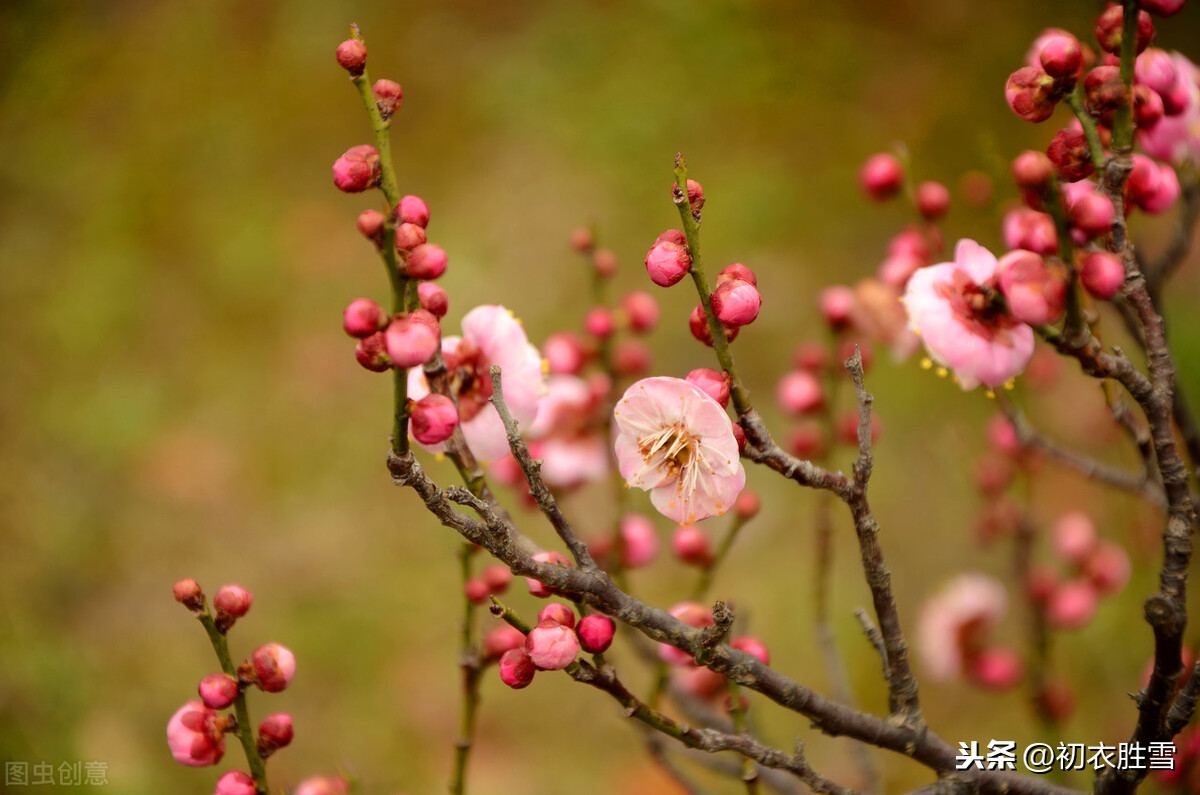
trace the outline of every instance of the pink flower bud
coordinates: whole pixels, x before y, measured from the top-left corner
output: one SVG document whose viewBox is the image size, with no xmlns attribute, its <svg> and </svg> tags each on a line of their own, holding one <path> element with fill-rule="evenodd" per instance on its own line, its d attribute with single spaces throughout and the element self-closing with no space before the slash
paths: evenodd
<svg viewBox="0 0 1200 795">
<path fill-rule="evenodd" d="M 879 279 L 898 290 L 902 291 L 913 274 L 927 264 L 924 260 L 913 255 L 904 253 L 889 256 L 880 266 L 878 270 Z"/>
<path fill-rule="evenodd" d="M 556 623 L 571 629 L 575 628 L 576 620 L 576 616 L 573 610 L 565 604 L 558 602 L 549 602 L 539 611 L 538 618 L 539 624 L 546 622 Z"/>
<path fill-rule="evenodd" d="M 251 661 L 257 684 L 263 691 L 273 693 L 283 691 L 294 678 L 296 666 L 295 656 L 289 649 L 277 643 L 268 643 L 257 648 L 252 654 Z"/>
<path fill-rule="evenodd" d="M 729 406 L 731 383 L 728 373 L 707 368 L 699 368 L 688 373 L 685 380 L 699 388 L 719 403 L 724 409 Z"/>
<path fill-rule="evenodd" d="M 242 771 L 229 771 L 222 775 L 217 782 L 214 795 L 256 795 L 257 791 L 255 783 L 252 777 Z"/>
<path fill-rule="evenodd" d="M 1081 129 L 1065 128 L 1057 133 L 1047 148 L 1047 156 L 1056 167 L 1061 177 L 1065 180 L 1071 182 L 1086 178 L 1095 172 L 1086 138 Z"/>
<path fill-rule="evenodd" d="M 1115 216 L 1115 210 L 1111 201 L 1106 195 L 1099 193 L 1090 193 L 1069 206 L 1069 213 L 1072 223 L 1090 238 L 1107 233 L 1111 229 Z"/>
<path fill-rule="evenodd" d="M 1127 102 L 1126 87 L 1120 77 L 1118 66 L 1101 65 L 1090 70 L 1085 78 L 1084 85 L 1085 99 L 1089 112 L 1103 119 L 1109 119 L 1108 115 Z"/>
<path fill-rule="evenodd" d="M 382 245 L 384 229 L 386 219 L 383 213 L 377 210 L 371 209 L 361 212 L 357 219 L 356 225 L 359 232 L 365 237 L 375 243 L 377 248 Z"/>
<path fill-rule="evenodd" d="M 755 491 L 748 489 L 744 489 L 738 496 L 735 501 L 734 506 L 735 515 L 742 521 L 747 521 L 755 517 L 760 512 L 761 506 L 761 499 Z"/>
<path fill-rule="evenodd" d="M 647 345 L 641 339 L 625 339 L 616 344 L 612 354 L 612 368 L 617 375 L 635 377 L 647 374 L 650 370 L 653 362 L 653 356 Z"/>
<path fill-rule="evenodd" d="M 716 282 L 718 285 L 724 282 L 738 280 L 746 282 L 757 287 L 757 280 L 756 275 L 752 269 L 741 263 L 734 263 L 721 270 L 717 277 Z"/>
<path fill-rule="evenodd" d="M 710 347 L 714 346 L 706 314 L 704 310 L 703 304 L 698 303 L 689 317 L 689 330 L 695 339 Z M 741 327 L 722 325 L 724 335 L 727 342 L 732 342 L 738 335 Z"/>
<path fill-rule="evenodd" d="M 669 287 L 679 282 L 688 272 L 691 266 L 690 256 L 685 246 L 671 242 L 661 242 L 654 245 L 647 255 L 645 262 L 648 274 L 654 283 L 663 287 Z"/>
<path fill-rule="evenodd" d="M 686 183 L 688 203 L 693 215 L 698 215 L 705 202 L 704 192 L 701 184 L 697 180 L 688 179 Z M 678 186 L 674 185 L 672 191 L 677 190 Z"/>
<path fill-rule="evenodd" d="M 1073 511 L 1060 517 L 1053 526 L 1053 545 L 1056 554 L 1064 560 L 1075 565 L 1081 565 L 1091 554 L 1097 542 L 1097 534 L 1095 525 L 1090 516 L 1081 511 Z"/>
<path fill-rule="evenodd" d="M 1185 0 L 1141 0 L 1140 7 L 1152 14 L 1160 16 L 1171 16 L 1178 12 L 1185 5 Z"/>
<path fill-rule="evenodd" d="M 376 100 L 376 105 L 384 122 L 390 120 L 403 101 L 403 92 L 400 84 L 388 79 L 379 79 L 372 85 L 372 92 Z"/>
<path fill-rule="evenodd" d="M 507 624 L 502 624 L 486 634 L 483 641 L 484 658 L 488 660 L 498 659 L 507 651 L 515 649 L 522 649 L 525 641 L 525 635 L 515 628 Z"/>
<path fill-rule="evenodd" d="M 677 558 L 685 564 L 703 567 L 711 565 L 712 561 L 712 555 L 711 546 L 707 536 L 702 529 L 695 525 L 677 527 L 672 537 L 672 548 Z"/>
<path fill-rule="evenodd" d="M 352 76 L 356 77 L 362 74 L 364 70 L 367 56 L 367 51 L 364 43 L 360 40 L 351 38 L 344 41 L 339 45 L 336 51 L 336 57 L 340 66 L 348 71 Z"/>
<path fill-rule="evenodd" d="M 740 424 L 736 422 L 731 422 L 731 429 L 738 447 L 739 456 L 744 453 L 747 441 L 744 430 Z"/>
<path fill-rule="evenodd" d="M 415 247 L 404 264 L 405 274 L 411 278 L 426 280 L 432 280 L 441 277 L 446 270 L 448 259 L 446 253 L 441 247 L 431 244 L 426 244 Z"/>
<path fill-rule="evenodd" d="M 748 282 L 737 280 L 732 280 L 720 283 L 711 297 L 712 307 L 717 317 L 724 325 L 736 327 L 746 325 L 754 321 L 758 315 L 762 299 L 756 287 Z"/>
<path fill-rule="evenodd" d="M 668 612 L 685 625 L 695 628 L 711 626 L 715 623 L 710 610 L 697 602 L 686 601 L 675 604 Z M 659 643 L 659 657 L 669 663 L 676 665 L 691 665 L 695 662 L 688 653 L 668 644 Z"/>
<path fill-rule="evenodd" d="M 1051 270 L 1040 254 L 1020 249 L 1002 255 L 997 264 L 997 270 L 999 287 L 1006 300 L 1010 314 L 1019 321 L 1031 325 L 1041 325 L 1055 322 L 1065 312 L 1066 276 L 1057 269 Z"/>
<path fill-rule="evenodd" d="M 348 795 L 350 788 L 349 783 L 340 777 L 331 777 L 317 776 L 303 780 L 292 793 L 292 795 Z"/>
<path fill-rule="evenodd" d="M 820 457 L 825 451 L 827 447 L 827 440 L 825 431 L 819 423 L 812 421 L 804 421 L 791 429 L 788 433 L 786 447 L 789 452 L 802 459 L 809 460 Z"/>
<path fill-rule="evenodd" d="M 984 650 L 970 661 L 969 674 L 974 681 L 988 690 L 1001 691 L 1009 689 L 1020 682 L 1023 676 L 1023 663 L 1019 655 L 1012 649 L 1005 647 L 993 647 Z"/>
<path fill-rule="evenodd" d="M 446 291 L 440 286 L 432 282 L 421 282 L 417 288 L 420 307 L 440 320 L 448 310 L 448 297 Z"/>
<path fill-rule="evenodd" d="M 1165 114 L 1165 106 L 1161 95 L 1145 85 L 1137 84 L 1132 87 L 1135 125 L 1140 130 L 1148 130 L 1157 124 Z"/>
<path fill-rule="evenodd" d="M 572 248 L 581 253 L 586 253 L 591 252 L 595 245 L 593 233 L 587 228 L 580 227 L 572 230 L 570 236 L 570 244 Z"/>
<path fill-rule="evenodd" d="M 1095 35 L 1102 49 L 1115 55 L 1119 55 L 1122 41 L 1123 9 L 1119 3 L 1108 7 L 1097 19 L 1095 26 Z M 1136 53 L 1141 53 L 1148 46 L 1154 35 L 1154 27 L 1151 17 L 1144 11 L 1137 11 Z"/>
<path fill-rule="evenodd" d="M 394 210 L 395 219 L 398 225 L 411 223 L 423 228 L 427 228 L 430 218 L 430 213 L 427 203 L 421 198 L 414 195 L 407 195 L 402 197 L 398 205 Z"/>
<path fill-rule="evenodd" d="M 361 366 L 373 372 L 385 372 L 391 368 L 391 362 L 386 353 L 386 344 L 384 332 L 378 332 L 370 336 L 359 340 L 355 350 L 356 359 Z"/>
<path fill-rule="evenodd" d="M 1046 154 L 1033 150 L 1025 150 L 1012 161 L 1012 173 L 1014 181 L 1018 187 L 1030 190 L 1040 190 L 1048 184 L 1054 175 L 1054 165 Z"/>
<path fill-rule="evenodd" d="M 1043 255 L 1052 254 L 1058 251 L 1057 233 L 1051 216 L 1020 206 L 1008 212 L 1004 217 L 1003 228 L 1005 243 L 1011 249 L 1023 249 Z"/>
<path fill-rule="evenodd" d="M 258 728 L 257 748 L 263 758 L 270 756 L 273 752 L 289 745 L 293 738 L 294 732 L 292 717 L 286 713 L 271 714 L 261 722 Z"/>
<path fill-rule="evenodd" d="M 643 514 L 631 513 L 620 518 L 619 529 L 623 545 L 622 563 L 627 568 L 640 568 L 652 563 L 658 553 L 658 536 L 653 522 Z"/>
<path fill-rule="evenodd" d="M 177 581 L 173 587 L 174 598 L 190 610 L 194 612 L 202 612 L 205 606 L 203 591 L 197 582 L 193 579 L 188 578 Z"/>
<path fill-rule="evenodd" d="M 1135 59 L 1135 78 L 1138 83 L 1144 85 L 1158 94 L 1163 95 L 1169 94 L 1176 87 L 1179 77 L 1174 58 L 1167 51 L 1157 48 L 1149 48 Z"/>
<path fill-rule="evenodd" d="M 533 664 L 540 670 L 561 670 L 573 663 L 580 651 L 579 641 L 573 629 L 554 621 L 542 621 L 530 631 L 526 639 L 525 650 Z"/>
<path fill-rule="evenodd" d="M 821 290 L 818 300 L 819 310 L 821 314 L 833 330 L 840 330 L 849 325 L 855 302 L 853 291 L 848 287 L 838 285 Z"/>
<path fill-rule="evenodd" d="M 563 555 L 556 551 L 544 551 L 531 556 L 533 560 L 561 566 L 571 566 L 571 562 Z M 532 595 L 539 598 L 547 598 L 555 593 L 550 587 L 531 577 L 526 578 L 529 590 Z"/>
<path fill-rule="evenodd" d="M 384 332 L 387 353 L 394 366 L 405 368 L 422 365 L 431 358 L 438 349 L 440 342 L 440 327 L 436 318 L 430 312 L 419 309 L 409 314 L 393 318 Z"/>
<path fill-rule="evenodd" d="M 1144 197 L 1140 205 L 1148 214 L 1161 214 L 1171 208 L 1179 198 L 1181 194 L 1181 188 L 1175 170 L 1166 164 L 1158 165 L 1159 174 L 1158 189 L 1148 196 Z"/>
<path fill-rule="evenodd" d="M 481 577 L 489 588 L 491 593 L 498 594 L 502 593 L 507 590 L 513 578 L 511 571 L 506 566 L 499 564 L 489 564 L 482 569 L 481 573 Z"/>
<path fill-rule="evenodd" d="M 476 578 L 470 578 L 463 583 L 463 593 L 465 598 L 471 603 L 475 605 L 487 603 L 490 592 L 489 586 L 483 580 Z"/>
<path fill-rule="evenodd" d="M 947 213 L 950 203 L 950 193 L 947 187 L 941 183 L 934 181 L 926 181 L 919 184 L 915 190 L 915 203 L 919 213 L 928 220 L 935 220 L 941 218 Z"/>
<path fill-rule="evenodd" d="M 615 323 L 610 308 L 603 306 L 597 306 L 589 310 L 585 316 L 584 323 L 584 328 L 586 332 L 596 337 L 603 339 L 612 335 L 615 330 Z"/>
<path fill-rule="evenodd" d="M 361 145 L 350 148 L 333 163 L 334 184 L 341 190 L 350 193 L 362 192 L 379 184 L 381 177 L 381 168 L 378 150 L 368 145 Z"/>
<path fill-rule="evenodd" d="M 225 745 L 223 728 L 219 723 L 219 715 L 199 701 L 186 702 L 170 719 L 167 728 L 168 745 L 176 761 L 187 766 L 199 767 L 217 764 L 224 754 Z"/>
<path fill-rule="evenodd" d="M 587 355 L 582 342 L 578 336 L 572 332 L 558 332 L 549 336 L 543 347 L 543 353 L 546 359 L 550 373 L 570 375 L 576 375 L 581 371 L 587 360 Z"/>
<path fill-rule="evenodd" d="M 656 245 L 663 242 L 670 242 L 682 247 L 687 247 L 686 235 L 682 231 L 675 229 L 668 229 L 660 234 L 653 243 Z"/>
<path fill-rule="evenodd" d="M 868 158 L 861 167 L 858 176 L 860 186 L 867 196 L 878 201 L 886 200 L 899 192 L 903 184 L 904 175 L 903 168 L 898 158 L 889 153 L 877 153 Z"/>
<path fill-rule="evenodd" d="M 371 299 L 359 298 L 351 302 L 344 311 L 343 326 L 346 333 L 352 337 L 359 338 L 368 337 L 378 332 L 383 310 Z"/>
<path fill-rule="evenodd" d="M 1023 120 L 1036 123 L 1047 120 L 1053 113 L 1059 98 L 1053 90 L 1054 80 L 1039 67 L 1026 66 L 1014 71 L 1008 78 L 1005 89 L 1005 98 L 1013 112 Z"/>
<path fill-rule="evenodd" d="M 1083 51 L 1079 41 L 1073 35 L 1065 34 L 1050 36 L 1039 52 L 1039 60 L 1043 68 L 1051 77 L 1058 78 L 1078 77 L 1082 69 L 1083 59 Z"/>
<path fill-rule="evenodd" d="M 758 658 L 765 665 L 770 665 L 770 655 L 768 650 L 764 643 L 756 637 L 752 636 L 741 636 L 732 640 L 730 646 Z"/>
<path fill-rule="evenodd" d="M 606 279 L 615 276 L 618 270 L 618 261 L 614 252 L 606 249 L 598 249 L 593 253 L 592 260 L 593 267 L 599 276 Z"/>
<path fill-rule="evenodd" d="M 671 678 L 674 685 L 678 690 L 695 698 L 705 700 L 710 700 L 728 693 L 728 681 L 725 676 L 703 666 L 694 666 L 686 668 L 677 668 L 671 672 Z"/>
<path fill-rule="evenodd" d="M 236 619 L 245 615 L 250 608 L 253 600 L 252 594 L 245 589 L 238 585 L 227 585 L 220 588 L 216 593 L 213 599 L 213 603 L 219 618 L 223 615 L 231 619 Z"/>
<path fill-rule="evenodd" d="M 658 323 L 660 316 L 660 309 L 657 299 L 647 291 L 636 290 L 625 294 L 620 301 L 621 308 L 625 315 L 631 331 L 641 334 L 651 331 Z"/>
<path fill-rule="evenodd" d="M 505 684 L 514 689 L 522 689 L 531 683 L 537 670 L 531 658 L 524 648 L 514 648 L 503 653 L 498 664 L 501 679 Z M 523 644 L 526 638 L 522 637 Z"/>
<path fill-rule="evenodd" d="M 453 400 L 447 396 L 436 393 L 430 393 L 418 401 L 409 401 L 408 409 L 411 420 L 411 434 L 420 444 L 432 445 L 443 442 L 452 435 L 459 422 L 459 415 Z"/>
<path fill-rule="evenodd" d="M 818 378 L 808 371 L 799 370 L 786 373 L 779 381 L 776 390 L 776 399 L 781 409 L 790 416 L 799 416 L 819 410 L 824 406 L 824 391 Z"/>
<path fill-rule="evenodd" d="M 236 680 L 228 674 L 222 673 L 214 673 L 205 677 L 199 682 L 198 691 L 201 699 L 206 706 L 215 710 L 220 710 L 229 707 L 235 700 L 239 692 Z"/>
<path fill-rule="evenodd" d="M 593 613 L 581 619 L 577 628 L 577 634 L 580 646 L 583 651 L 594 654 L 602 653 L 610 647 L 615 633 L 615 625 L 612 619 L 602 614 Z"/>
<path fill-rule="evenodd" d="M 1051 594 L 1046 606 L 1046 616 L 1049 623 L 1058 629 L 1078 629 L 1089 623 L 1094 616 L 1098 605 L 1098 595 L 1092 584 L 1087 579 L 1075 579 L 1062 584 Z"/>
<path fill-rule="evenodd" d="M 398 252 L 409 252 L 427 243 L 427 236 L 424 228 L 413 223 L 403 223 L 398 226 L 395 232 L 395 246 Z"/>
<path fill-rule="evenodd" d="M 1014 454 L 1019 451 L 1020 445 L 1015 428 L 1005 415 L 996 414 L 987 423 L 987 439 L 994 449 L 1009 454 Z"/>
<path fill-rule="evenodd" d="M 1100 299 L 1110 299 L 1119 291 L 1124 282 L 1125 272 L 1122 263 L 1114 256 L 1106 252 L 1090 252 L 1082 258 L 1079 274 L 1081 282 L 1090 293 Z"/>
<path fill-rule="evenodd" d="M 823 344 L 814 340 L 809 340 L 799 344 L 793 353 L 792 360 L 793 366 L 799 369 L 818 372 L 826 368 L 829 363 L 829 352 L 827 347 Z"/>
<path fill-rule="evenodd" d="M 1004 490 L 1011 482 L 1015 473 L 1011 460 L 1007 457 L 992 453 L 981 457 L 976 463 L 975 472 L 976 485 L 985 496 L 994 497 Z"/>
<path fill-rule="evenodd" d="M 1100 595 L 1110 595 L 1119 592 L 1128 583 L 1131 573 L 1131 563 L 1128 555 L 1123 548 L 1110 542 L 1099 542 L 1083 565 L 1084 572 Z"/>
</svg>

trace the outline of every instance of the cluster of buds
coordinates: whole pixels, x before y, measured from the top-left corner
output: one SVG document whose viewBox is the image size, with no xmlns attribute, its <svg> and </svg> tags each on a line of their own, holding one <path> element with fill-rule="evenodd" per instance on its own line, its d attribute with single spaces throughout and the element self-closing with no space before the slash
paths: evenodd
<svg viewBox="0 0 1200 795">
<path fill-rule="evenodd" d="M 930 678 L 936 681 L 948 681 L 962 676 L 985 689 L 1005 690 L 1019 683 L 1024 673 L 1024 665 L 1019 655 L 1010 647 L 993 642 L 989 636 L 1007 610 L 1007 596 L 1003 585 L 987 575 L 970 573 L 960 575 L 923 606 L 918 623 L 918 648 Z"/>
<path fill-rule="evenodd" d="M 590 614 L 577 620 L 575 612 L 565 604 L 551 601 L 539 612 L 537 625 L 525 635 L 511 627 L 499 628 L 488 635 L 484 644 L 486 657 L 498 659 L 499 676 L 505 684 L 515 689 L 520 689 L 530 685 L 537 671 L 561 670 L 571 665 L 582 651 L 598 655 L 607 650 L 613 640 L 615 625 L 612 619 L 600 614 Z"/>
<path fill-rule="evenodd" d="M 1055 560 L 1034 567 L 1026 584 L 1033 602 L 1041 607 L 1050 626 L 1060 629 L 1071 630 L 1084 627 L 1094 618 L 1101 598 L 1119 593 L 1128 582 L 1131 570 L 1129 557 L 1123 548 L 1112 542 L 1100 540 L 1093 520 L 1083 511 L 1075 511 L 1062 515 L 1052 527 L 1051 546 Z"/>
<path fill-rule="evenodd" d="M 248 687 L 256 687 L 265 692 L 275 693 L 284 690 L 294 677 L 296 665 L 295 655 L 277 642 L 261 645 L 234 671 L 214 672 L 202 678 L 197 686 L 199 700 L 191 700 L 177 710 L 167 724 L 167 742 L 173 756 L 181 764 L 197 767 L 217 764 L 225 754 L 225 734 L 249 732 L 249 727 L 240 727 L 234 715 L 221 713 L 234 707 Z M 196 615 L 206 627 L 220 659 L 227 654 L 225 636 L 235 623 L 248 612 L 253 600 L 250 592 L 238 585 L 225 585 L 212 597 L 214 612 L 210 613 L 205 595 L 196 580 L 184 579 L 174 585 L 174 598 Z M 256 733 L 252 734 L 259 758 L 264 760 L 291 742 L 293 735 L 292 717 L 285 712 L 269 716 L 260 723 Z M 215 795 L 254 795 L 258 791 L 255 779 L 242 771 L 231 771 L 222 776 L 216 786 Z"/>
</svg>

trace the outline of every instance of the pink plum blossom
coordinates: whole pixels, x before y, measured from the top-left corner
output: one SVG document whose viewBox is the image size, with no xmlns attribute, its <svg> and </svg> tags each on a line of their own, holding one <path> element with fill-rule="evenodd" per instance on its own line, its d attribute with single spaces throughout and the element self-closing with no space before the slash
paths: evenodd
<svg viewBox="0 0 1200 795">
<path fill-rule="evenodd" d="M 170 719 L 167 728 L 168 744 L 175 760 L 187 766 L 199 767 L 217 764 L 224 754 L 225 746 L 224 736 L 217 713 L 196 699 L 182 706 Z"/>
<path fill-rule="evenodd" d="M 534 665 L 540 670 L 561 670 L 571 664 L 579 654 L 580 648 L 578 638 L 572 628 L 550 620 L 543 620 L 529 632 L 526 641 L 525 650 Z"/>
<path fill-rule="evenodd" d="M 508 446 L 504 427 L 497 412 L 487 399 L 492 396 L 491 365 L 500 365 L 505 402 L 517 423 L 526 428 L 537 415 L 538 403 L 544 392 L 542 361 L 537 349 L 530 344 L 520 323 L 503 306 L 485 305 L 471 310 L 462 320 L 463 336 L 442 337 L 442 351 L 450 375 L 451 389 L 458 402 L 460 426 L 469 447 L 481 462 L 495 461 L 508 453 Z M 431 392 L 421 367 L 409 370 L 409 397 L 417 401 Z M 422 445 L 432 452 L 441 452 L 441 445 Z"/>
<path fill-rule="evenodd" d="M 681 524 L 689 524 L 713 515 L 722 515 L 730 508 L 745 484 L 745 475 L 729 417 L 717 402 L 702 390 L 684 380 L 670 377 L 653 377 L 636 382 L 627 390 L 613 413 L 619 432 L 615 444 L 619 471 L 629 485 L 651 492 L 651 501 L 660 513 Z"/>
<path fill-rule="evenodd" d="M 1007 598 L 1003 585 L 989 576 L 977 573 L 967 573 L 959 576 L 923 606 L 918 623 L 918 651 L 931 678 L 936 681 L 945 681 L 956 678 L 964 672 L 968 658 L 979 649 L 983 635 L 1005 614 Z"/>
<path fill-rule="evenodd" d="M 1139 131 L 1138 140 L 1143 149 L 1152 156 L 1178 166 L 1187 163 L 1200 164 L 1200 68 L 1179 52 L 1170 55 L 1173 61 L 1175 76 L 1174 91 L 1162 92 L 1164 103 L 1171 101 L 1177 103 L 1151 128 Z M 1137 61 L 1150 54 L 1148 49 Z M 1170 110 L 1178 111 L 1171 115 Z"/>
<path fill-rule="evenodd" d="M 546 394 L 540 400 L 537 417 L 529 427 L 527 435 L 532 455 L 543 460 L 541 475 L 551 487 L 572 488 L 584 483 L 603 479 L 609 476 L 609 458 L 606 443 L 600 431 L 601 423 L 597 415 L 598 399 L 589 384 L 579 377 L 570 375 L 551 375 L 547 380 Z"/>
<path fill-rule="evenodd" d="M 997 259 L 975 241 L 965 239 L 956 244 L 955 261 L 920 269 L 909 281 L 904 298 L 911 330 L 920 335 L 930 356 L 935 362 L 952 370 L 965 391 L 982 383 L 989 387 L 1000 386 L 1025 370 L 1033 353 L 1034 337 L 1032 329 L 1008 315 L 997 302 Z"/>
</svg>

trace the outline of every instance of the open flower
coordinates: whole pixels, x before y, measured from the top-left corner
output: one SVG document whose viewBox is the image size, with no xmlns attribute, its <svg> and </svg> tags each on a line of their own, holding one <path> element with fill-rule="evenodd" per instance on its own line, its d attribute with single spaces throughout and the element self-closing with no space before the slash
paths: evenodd
<svg viewBox="0 0 1200 795">
<path fill-rule="evenodd" d="M 955 250 L 955 260 L 918 270 L 909 280 L 904 297 L 910 328 L 920 335 L 931 358 L 938 364 L 952 370 L 965 391 L 982 383 L 990 387 L 1002 385 L 1025 370 L 1032 355 L 1034 343 L 1033 329 L 1015 319 L 1007 312 L 997 288 L 997 261 L 994 255 L 973 240 L 959 240 Z"/>
<path fill-rule="evenodd" d="M 964 673 L 985 645 L 987 633 L 1004 615 L 1007 605 L 1007 597 L 1003 584 L 991 577 L 977 573 L 966 573 L 957 577 L 923 606 L 918 622 L 918 649 L 930 678 L 935 681 L 947 681 Z"/>
<path fill-rule="evenodd" d="M 654 377 L 639 381 L 630 386 L 616 407 L 614 415 L 619 432 L 615 445 L 619 471 L 628 484 L 651 492 L 651 501 L 660 513 L 681 524 L 689 524 L 713 515 L 722 515 L 730 508 L 745 484 L 745 476 L 729 417 L 716 401 L 697 387 L 679 378 Z"/>
<path fill-rule="evenodd" d="M 463 337 L 442 337 L 442 351 L 450 377 L 451 391 L 458 404 L 460 425 L 469 448 L 480 461 L 486 463 L 503 457 L 508 451 L 505 429 L 497 412 L 488 400 L 493 392 L 490 370 L 492 365 L 500 366 L 504 399 L 515 420 L 524 427 L 533 422 L 544 388 L 541 358 L 536 348 L 529 343 L 523 328 L 505 307 L 485 304 L 472 310 L 462 320 Z M 421 367 L 409 370 L 408 390 L 410 399 L 419 400 L 431 392 Z M 441 452 L 442 444 L 421 445 L 432 452 Z"/>
</svg>

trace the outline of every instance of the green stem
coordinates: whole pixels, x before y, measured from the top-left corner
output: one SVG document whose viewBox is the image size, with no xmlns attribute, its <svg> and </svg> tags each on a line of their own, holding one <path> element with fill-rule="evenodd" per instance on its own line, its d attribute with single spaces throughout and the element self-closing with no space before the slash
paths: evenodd
<svg viewBox="0 0 1200 795">
<path fill-rule="evenodd" d="M 1114 112 L 1112 146 L 1115 151 L 1128 151 L 1132 145 L 1134 128 L 1132 109 L 1132 88 L 1134 76 L 1134 64 L 1137 53 L 1137 43 L 1139 8 L 1138 0 L 1123 0 L 1122 38 L 1120 56 L 1119 75 L 1124 87 L 1125 102 Z"/>
<path fill-rule="evenodd" d="M 1066 95 L 1065 101 L 1080 123 L 1088 144 L 1091 160 L 1097 172 L 1101 172 L 1106 163 L 1106 157 L 1096 121 L 1088 112 L 1084 103 L 1082 83 L 1078 83 L 1073 93 Z"/>
<path fill-rule="evenodd" d="M 716 571 L 727 555 L 738 533 L 747 521 L 735 514 L 732 524 L 720 543 L 710 563 L 703 568 L 693 593 L 692 600 L 698 602 L 703 601 L 715 576 Z"/>
<path fill-rule="evenodd" d="M 745 713 L 741 705 L 740 688 L 733 679 L 727 680 L 730 702 L 730 715 L 735 733 L 744 735 L 747 727 Z M 748 795 L 755 795 L 759 792 L 757 768 L 753 759 L 743 756 L 742 763 L 742 777 Z"/>
<path fill-rule="evenodd" d="M 472 636 L 474 605 L 464 596 L 463 602 L 464 606 L 460 636 L 460 649 L 463 678 L 463 698 L 459 737 L 455 743 L 455 757 L 453 777 L 450 787 L 452 795 L 463 795 L 466 791 L 466 771 L 471 748 L 480 698 L 480 678 L 481 670 Z M 471 576 L 471 559 L 474 549 L 470 543 L 462 543 L 459 552 L 461 578 L 464 585 Z"/>
<path fill-rule="evenodd" d="M 505 605 L 494 597 L 490 597 L 493 606 L 490 611 L 497 617 L 501 619 L 525 635 L 531 631 L 531 627 L 525 622 L 510 608 Z"/>
<path fill-rule="evenodd" d="M 251 776 L 254 780 L 257 795 L 268 795 L 268 786 L 264 759 L 259 755 L 249 714 L 244 691 L 239 682 L 239 690 L 234 704 L 237 721 L 237 735 L 245 753 Z M 219 630 L 205 604 L 204 612 L 197 616 L 204 627 L 224 673 L 238 680 L 237 670 L 232 661 L 226 636 Z"/>
<path fill-rule="evenodd" d="M 749 396 L 738 377 L 729 343 L 725 338 L 723 326 L 716 317 L 711 306 L 711 295 L 705 274 L 699 246 L 699 224 L 693 215 L 687 197 L 687 167 L 683 157 L 680 153 L 676 158 L 674 172 L 681 197 L 677 195 L 676 202 L 680 215 L 691 261 L 690 272 L 704 310 L 712 339 L 714 351 L 722 368 L 729 373 L 731 380 L 731 397 L 736 411 L 739 416 L 750 409 Z"/>
</svg>

